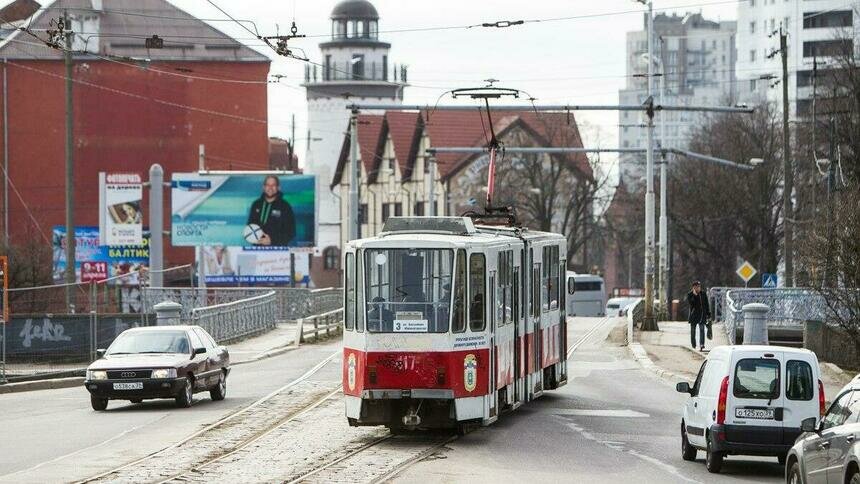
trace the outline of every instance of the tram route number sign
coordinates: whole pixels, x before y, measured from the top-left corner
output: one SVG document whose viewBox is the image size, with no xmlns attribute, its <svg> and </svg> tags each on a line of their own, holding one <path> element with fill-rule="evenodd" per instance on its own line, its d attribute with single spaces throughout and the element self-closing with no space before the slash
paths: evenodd
<svg viewBox="0 0 860 484">
<path fill-rule="evenodd" d="M 427 332 L 428 328 L 428 320 L 423 319 L 423 314 L 420 312 L 410 312 L 400 311 L 395 314 L 395 318 L 393 322 L 393 328 L 394 332 L 404 332 L 408 333 L 413 332 Z"/>
</svg>

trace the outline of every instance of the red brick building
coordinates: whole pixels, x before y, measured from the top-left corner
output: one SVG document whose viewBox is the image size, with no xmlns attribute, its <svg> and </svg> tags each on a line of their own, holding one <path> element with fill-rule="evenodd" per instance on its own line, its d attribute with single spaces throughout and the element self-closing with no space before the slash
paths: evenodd
<svg viewBox="0 0 860 484">
<path fill-rule="evenodd" d="M 74 179 L 74 225 L 98 225 L 98 172 L 136 172 L 146 177 L 153 162 L 163 165 L 166 181 L 175 172 L 197 171 L 199 145 L 205 145 L 207 169 L 266 169 L 269 165 L 269 140 L 267 132 L 267 81 L 270 59 L 163 0 L 58 0 L 40 9 L 28 23 L 35 34 L 44 39 L 50 22 L 68 12 L 75 33 L 73 77 Z M 50 48 L 26 32 L 7 30 L 0 44 L 0 60 L 7 87 L 0 100 L 8 124 L 1 126 L 9 140 L 6 147 L 0 135 L 0 154 L 9 153 L 3 161 L 9 168 L 9 229 L 12 243 L 45 242 L 53 226 L 65 224 L 65 70 L 62 51 Z M 193 261 L 191 248 L 172 248 L 166 240 L 165 267 Z M 156 33 L 163 41 L 163 49 L 146 49 L 144 39 Z M 169 197 L 165 197 L 166 223 L 169 219 Z"/>
</svg>

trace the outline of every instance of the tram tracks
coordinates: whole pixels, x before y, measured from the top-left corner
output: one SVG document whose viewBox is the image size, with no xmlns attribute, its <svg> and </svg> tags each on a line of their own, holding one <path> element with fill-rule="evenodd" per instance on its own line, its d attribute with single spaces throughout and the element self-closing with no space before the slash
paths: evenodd
<svg viewBox="0 0 860 484">
<path fill-rule="evenodd" d="M 97 482 L 163 482 L 180 477 L 186 472 L 199 466 L 214 462 L 259 439 L 275 428 L 298 417 L 312 406 L 320 402 L 319 395 L 325 395 L 322 401 L 340 391 L 340 385 L 310 382 L 310 378 L 342 353 L 336 351 L 294 380 L 246 406 L 193 433 L 178 442 L 138 459 L 78 482 L 78 484 Z"/>
</svg>

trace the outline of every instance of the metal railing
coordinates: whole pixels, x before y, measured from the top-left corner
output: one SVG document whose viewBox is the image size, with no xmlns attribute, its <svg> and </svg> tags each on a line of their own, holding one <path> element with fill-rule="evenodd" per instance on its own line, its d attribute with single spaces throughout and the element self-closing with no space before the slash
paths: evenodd
<svg viewBox="0 0 860 484">
<path fill-rule="evenodd" d="M 342 328 L 343 320 L 343 308 L 339 308 L 334 310 L 304 318 L 298 320 L 296 340 L 297 344 L 305 341 L 312 336 L 316 342 L 323 334 L 327 337 L 337 332 Z"/>
<path fill-rule="evenodd" d="M 276 296 L 275 291 L 269 291 L 262 294 L 229 302 L 203 307 L 193 308 L 190 313 L 189 323 L 200 326 L 208 332 L 218 343 L 226 343 L 261 333 L 273 329 L 276 325 Z"/>
<path fill-rule="evenodd" d="M 714 317 L 724 323 L 728 338 L 731 343 L 736 342 L 738 333 L 743 326 L 743 306 L 750 303 L 761 303 L 767 305 L 769 309 L 766 315 L 769 328 L 778 328 L 784 330 L 794 330 L 802 333 L 805 322 L 810 321 L 822 321 L 826 319 L 829 310 L 823 296 L 815 290 L 804 288 L 755 289 L 737 288 L 719 288 L 724 290 L 715 292 L 714 311 Z"/>
</svg>

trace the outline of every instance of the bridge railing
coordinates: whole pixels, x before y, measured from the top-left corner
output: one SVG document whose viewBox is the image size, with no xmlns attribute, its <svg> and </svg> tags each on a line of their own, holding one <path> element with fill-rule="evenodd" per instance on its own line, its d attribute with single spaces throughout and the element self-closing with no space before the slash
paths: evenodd
<svg viewBox="0 0 860 484">
<path fill-rule="evenodd" d="M 219 343 L 229 342 L 255 335 L 273 329 L 276 325 L 276 311 L 277 303 L 275 291 L 269 291 L 262 294 L 229 302 L 202 307 L 192 308 L 188 322 L 202 327 Z"/>
<path fill-rule="evenodd" d="M 767 319 L 769 328 L 787 332 L 802 333 L 805 322 L 826 320 L 829 310 L 826 301 L 820 292 L 807 288 L 778 288 L 774 289 L 754 288 L 713 288 L 709 293 L 713 301 L 713 311 L 715 319 L 723 322 L 730 342 L 738 342 L 738 336 L 743 327 L 743 306 L 750 303 L 761 303 L 768 306 Z"/>
</svg>

